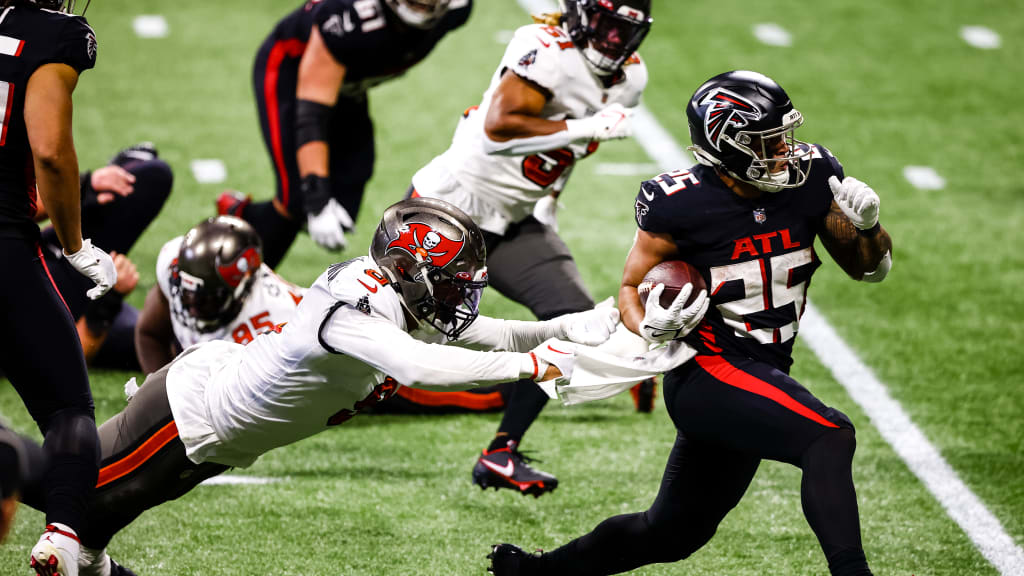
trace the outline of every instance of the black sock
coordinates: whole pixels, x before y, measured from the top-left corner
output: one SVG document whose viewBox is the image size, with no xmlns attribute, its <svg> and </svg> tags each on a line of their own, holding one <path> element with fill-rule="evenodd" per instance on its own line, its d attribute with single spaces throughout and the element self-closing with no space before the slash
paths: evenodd
<svg viewBox="0 0 1024 576">
<path fill-rule="evenodd" d="M 45 438 L 43 446 L 49 457 L 50 467 L 41 481 L 46 503 L 46 520 L 48 524 L 58 522 L 66 525 L 81 534 L 85 525 L 87 503 L 96 484 L 100 459 L 99 437 L 91 411 L 85 412 L 69 409 L 60 412 L 51 419 Z"/>
<path fill-rule="evenodd" d="M 263 241 L 263 261 L 272 268 L 276 268 L 283 258 L 294 241 L 301 226 L 297 221 L 286 218 L 278 212 L 271 201 L 259 203 L 252 203 L 245 207 L 242 213 L 242 217 L 251 224 Z"/>
<path fill-rule="evenodd" d="M 520 442 L 527 430 L 540 414 L 548 400 L 548 396 L 531 380 L 526 379 L 515 383 L 509 396 L 503 417 L 498 429 L 499 435 L 495 437 L 488 449 L 491 450 L 504 447 L 508 441 Z"/>
</svg>

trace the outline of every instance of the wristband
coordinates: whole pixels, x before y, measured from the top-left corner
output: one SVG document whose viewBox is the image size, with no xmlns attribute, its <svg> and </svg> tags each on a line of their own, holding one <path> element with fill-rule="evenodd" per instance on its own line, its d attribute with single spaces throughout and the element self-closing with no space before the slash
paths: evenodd
<svg viewBox="0 0 1024 576">
<path fill-rule="evenodd" d="M 857 228 L 857 233 L 863 236 L 872 237 L 878 233 L 880 229 L 880 222 L 876 222 L 871 228 L 863 229 Z"/>
<path fill-rule="evenodd" d="M 304 208 L 307 215 L 312 215 L 319 214 L 324 208 L 332 197 L 331 193 L 330 178 L 314 174 L 310 174 L 302 178 L 300 187 L 303 197 Z"/>
</svg>

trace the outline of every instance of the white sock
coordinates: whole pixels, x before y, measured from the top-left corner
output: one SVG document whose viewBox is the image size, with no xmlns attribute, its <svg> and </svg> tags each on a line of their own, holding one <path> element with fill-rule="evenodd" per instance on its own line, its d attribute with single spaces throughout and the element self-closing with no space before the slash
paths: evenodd
<svg viewBox="0 0 1024 576">
<path fill-rule="evenodd" d="M 110 576 L 111 570 L 110 558 L 106 553 L 106 549 L 98 550 L 82 546 L 79 560 L 80 576 Z"/>
</svg>

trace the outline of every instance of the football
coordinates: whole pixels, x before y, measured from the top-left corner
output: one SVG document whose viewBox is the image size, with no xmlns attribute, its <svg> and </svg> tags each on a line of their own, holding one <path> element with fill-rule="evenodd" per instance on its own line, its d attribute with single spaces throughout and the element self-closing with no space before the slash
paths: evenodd
<svg viewBox="0 0 1024 576">
<path fill-rule="evenodd" d="M 659 301 L 662 307 L 668 308 L 684 286 L 688 283 L 693 283 L 693 289 L 685 304 L 689 306 L 696 298 L 700 291 L 706 289 L 706 283 L 696 268 L 684 261 L 676 260 L 661 262 L 649 270 L 638 287 L 638 292 L 642 304 L 646 306 L 647 297 L 655 286 L 660 283 L 665 285 Z"/>
</svg>

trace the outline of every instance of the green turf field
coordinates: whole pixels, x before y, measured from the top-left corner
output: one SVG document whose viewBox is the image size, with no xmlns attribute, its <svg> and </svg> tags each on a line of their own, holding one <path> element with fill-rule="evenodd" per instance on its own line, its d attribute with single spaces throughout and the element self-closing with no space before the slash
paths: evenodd
<svg viewBox="0 0 1024 576">
<path fill-rule="evenodd" d="M 771 75 L 785 87 L 807 120 L 798 137 L 828 145 L 851 175 L 870 183 L 882 197 L 881 219 L 895 240 L 894 268 L 884 285 L 852 283 L 827 257 L 809 295 L 1019 546 L 1024 542 L 1024 298 L 1017 283 L 1024 281 L 1024 185 L 1024 108 L 1015 104 L 1024 52 L 1024 3 L 987 0 L 826 2 L 654 0 L 655 27 L 642 49 L 652 77 L 644 102 L 679 142 L 688 143 L 683 107 L 696 85 L 727 69 L 750 68 Z M 113 541 L 110 554 L 142 576 L 270 574 L 419 575 L 484 574 L 488 545 L 504 540 L 547 549 L 584 533 L 609 515 L 645 509 L 653 498 L 675 432 L 660 402 L 653 416 L 636 414 L 627 396 L 580 407 L 549 406 L 524 443 L 562 483 L 558 491 L 535 501 L 506 491 L 483 493 L 469 483 L 473 459 L 496 428 L 498 416 L 362 417 L 312 439 L 269 454 L 243 474 L 275 479 L 269 486 L 202 486 L 183 499 L 149 512 Z M 75 136 L 82 168 L 103 164 L 120 146 L 151 139 L 176 171 L 175 189 L 163 212 L 131 253 L 142 275 L 135 305 L 155 282 L 153 267 L 160 245 L 210 214 L 220 189 L 229 185 L 266 200 L 274 182 L 259 130 L 250 83 L 252 59 L 261 40 L 294 3 L 268 0 L 160 3 L 149 0 L 96 0 L 87 14 L 99 37 L 98 68 L 85 74 L 76 93 Z M 372 92 L 379 156 L 353 245 L 365 247 L 382 209 L 402 196 L 414 171 L 446 147 L 460 111 L 478 101 L 504 48 L 495 35 L 530 21 L 515 0 L 479 0 L 472 20 L 408 75 Z M 798 345 L 793 374 L 827 403 L 845 411 L 859 427 L 855 468 L 865 549 L 877 575 L 998 575 L 807 346 Z M 766 461 L 745 498 L 708 546 L 681 564 L 641 568 L 635 574 L 827 574 L 823 557 L 801 513 L 797 469 Z M 632 203 L 640 178 L 595 174 L 596 163 L 650 161 L 635 142 L 608 144 L 576 169 L 564 199 L 561 228 L 595 297 L 614 295 L 634 229 Z M 24 508 L 9 540 L 0 551 L 0 576 L 24 574 L 23 563 L 42 526 L 41 515 Z M 302 235 L 279 271 L 294 282 L 309 283 L 334 259 Z M 91 377 L 100 422 L 120 410 L 126 373 L 94 371 Z M 944 190 L 918 191 L 901 176 L 905 165 L 932 165 L 947 182 Z M 229 170 L 225 184 L 198 185 L 188 169 L 195 158 L 220 158 Z M 132 33 L 132 19 L 139 14 L 164 14 L 171 28 L 166 39 L 139 39 Z M 1003 37 L 998 51 L 971 48 L 958 37 L 963 25 L 987 25 Z M 793 35 L 792 47 L 766 47 L 752 37 L 752 25 L 776 21 Z M 34 429 L 15 392 L 0 385 L 0 412 L 21 431 Z M 489 291 L 483 309 L 489 315 L 528 318 L 525 311 Z"/>
</svg>

